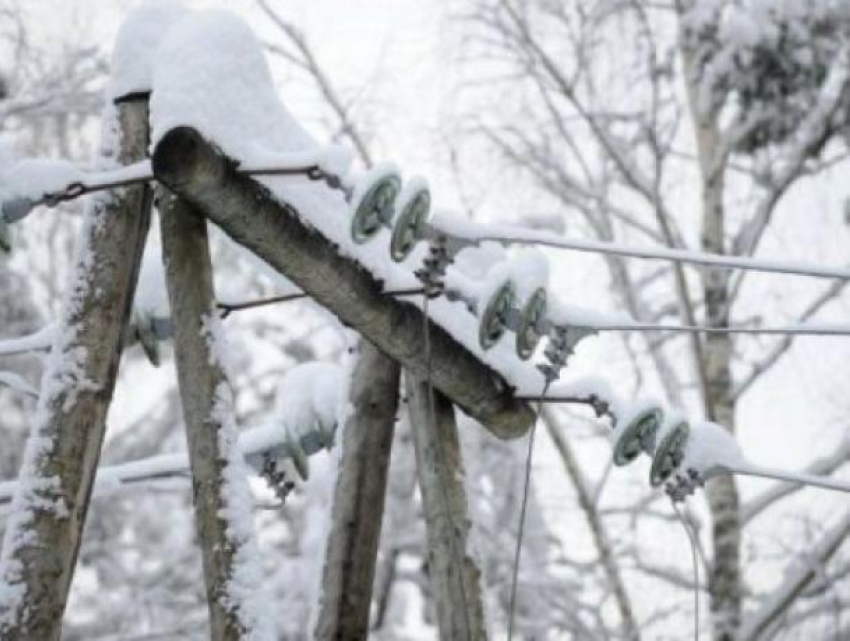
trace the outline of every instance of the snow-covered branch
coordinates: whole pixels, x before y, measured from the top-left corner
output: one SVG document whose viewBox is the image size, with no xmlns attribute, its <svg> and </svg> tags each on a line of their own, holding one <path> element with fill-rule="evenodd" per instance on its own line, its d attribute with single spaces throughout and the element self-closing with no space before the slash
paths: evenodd
<svg viewBox="0 0 850 641">
<path fill-rule="evenodd" d="M 802 593 L 806 588 L 821 572 L 824 565 L 833 557 L 850 533 L 850 512 L 847 512 L 816 543 L 788 568 L 780 586 L 763 603 L 757 610 L 746 618 L 742 624 L 740 638 L 744 641 L 757 641 L 769 628 L 772 624 Z"/>
</svg>

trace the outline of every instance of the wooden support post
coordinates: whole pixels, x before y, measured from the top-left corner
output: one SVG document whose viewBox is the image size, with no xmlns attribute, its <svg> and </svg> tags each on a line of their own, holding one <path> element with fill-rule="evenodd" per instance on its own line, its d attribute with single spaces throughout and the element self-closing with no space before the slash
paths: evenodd
<svg viewBox="0 0 850 641">
<path fill-rule="evenodd" d="M 258 182 L 235 171 L 234 165 L 192 128 L 179 127 L 167 133 L 159 142 L 154 153 L 153 168 L 156 178 L 200 210 L 237 242 L 248 248 L 298 285 L 324 306 L 416 376 L 425 376 L 424 323 L 421 311 L 413 305 L 382 293 L 380 282 L 353 260 L 340 254 L 335 245 L 303 221 L 293 207 L 276 199 Z M 463 410 L 499 437 L 512 438 L 524 434 L 536 419 L 528 404 L 515 400 L 512 390 L 502 377 L 484 364 L 440 326 L 431 323 L 432 378 L 434 385 Z"/>
<path fill-rule="evenodd" d="M 196 529 L 201 543 L 212 640 L 236 640 L 250 637 L 252 622 L 247 619 L 252 613 L 243 611 L 244 605 L 232 592 L 238 556 L 249 542 L 236 534 L 236 529 L 226 516 L 235 509 L 244 509 L 249 519 L 251 509 L 246 477 L 238 477 L 244 464 L 234 458 L 241 455 L 236 445 L 237 434 L 232 419 L 232 396 L 215 332 L 219 320 L 214 296 L 212 267 L 205 219 L 188 204 L 161 187 L 157 191 L 157 207 L 159 211 L 164 261 L 174 336 L 175 356 L 192 474 Z M 240 493 L 227 484 L 246 484 Z M 231 505 L 235 500 L 249 501 L 249 505 Z"/>
<path fill-rule="evenodd" d="M 360 356 L 354 371 L 350 396 L 353 412 L 343 431 L 342 457 L 334 495 L 331 530 L 328 539 L 323 578 L 323 587 L 315 638 L 323 640 L 364 639 L 368 638 L 370 609 L 378 548 L 386 496 L 388 470 L 398 404 L 400 367 L 368 342 L 362 340 Z"/>
<path fill-rule="evenodd" d="M 0 637 L 5 641 L 24 639 L 47 641 L 59 639 L 64 610 L 76 562 L 104 436 L 106 416 L 112 398 L 122 347 L 150 219 L 150 187 L 142 185 L 118 189 L 96 197 L 87 207 L 82 248 L 76 259 L 73 287 L 47 365 L 36 419 L 28 443 L 0 560 Z M 148 144 L 148 98 L 137 96 L 106 107 L 105 114 L 107 135 L 102 153 L 108 163 L 129 164 L 145 158 Z"/>
<path fill-rule="evenodd" d="M 429 384 L 406 373 L 406 389 L 417 461 L 417 467 L 426 521 L 427 535 L 428 567 L 437 613 L 440 636 L 442 640 L 477 640 L 486 638 L 479 570 L 468 553 L 467 542 L 469 526 L 462 460 L 453 405 L 449 400 L 437 390 L 429 391 Z M 433 392 L 433 404 L 429 396 Z"/>
</svg>

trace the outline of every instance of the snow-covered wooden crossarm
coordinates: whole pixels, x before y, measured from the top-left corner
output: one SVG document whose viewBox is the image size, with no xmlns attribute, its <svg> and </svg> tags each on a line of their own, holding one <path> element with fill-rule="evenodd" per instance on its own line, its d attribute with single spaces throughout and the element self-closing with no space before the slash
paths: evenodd
<svg viewBox="0 0 850 641">
<path fill-rule="evenodd" d="M 423 316 L 417 307 L 384 294 L 381 280 L 351 258 L 342 254 L 334 243 L 304 222 L 305 213 L 270 193 L 263 185 L 237 172 L 233 163 L 192 128 L 180 127 L 165 133 L 155 148 L 153 166 L 157 179 L 199 209 L 235 240 L 261 257 L 385 352 L 419 377 L 425 375 Z M 497 372 L 485 364 L 441 326 L 429 320 L 433 363 L 432 378 L 435 386 L 449 396 L 461 408 L 499 436 L 512 438 L 525 432 L 535 418 L 531 408 L 514 398 L 511 387 Z M 347 227 L 350 221 L 339 221 Z"/>
</svg>

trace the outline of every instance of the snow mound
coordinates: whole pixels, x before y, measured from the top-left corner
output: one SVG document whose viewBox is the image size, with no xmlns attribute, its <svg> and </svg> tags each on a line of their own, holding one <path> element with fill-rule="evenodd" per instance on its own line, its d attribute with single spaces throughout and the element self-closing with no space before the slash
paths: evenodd
<svg viewBox="0 0 850 641">
<path fill-rule="evenodd" d="M 135 93 L 145 93 L 151 91 L 155 53 L 159 45 L 171 27 L 189 14 L 189 10 L 181 3 L 173 0 L 147 0 L 129 13 L 119 29 L 111 60 L 111 78 L 108 90 L 109 96 L 113 99 Z"/>
<path fill-rule="evenodd" d="M 315 147 L 311 139 L 284 107 L 278 98 L 261 44 L 248 25 L 232 13 L 218 10 L 205 10 L 191 13 L 168 31 L 155 56 L 151 105 L 152 143 L 156 144 L 163 135 L 176 126 L 191 126 L 218 145 L 226 155 L 235 159 L 256 161 L 257 157 L 273 156 L 283 151 L 303 151 Z"/>
<path fill-rule="evenodd" d="M 684 457 L 680 467 L 680 473 L 695 470 L 704 480 L 715 475 L 744 466 L 746 462 L 740 449 L 733 435 L 726 429 L 720 425 L 710 422 L 702 422 L 691 425 L 690 436 L 685 446 Z"/>
<path fill-rule="evenodd" d="M 281 380 L 275 402 L 274 413 L 274 422 L 292 435 L 300 438 L 317 429 L 330 434 L 347 416 L 348 393 L 348 372 L 342 367 L 328 362 L 311 362 L 298 365 L 288 370 Z"/>
</svg>

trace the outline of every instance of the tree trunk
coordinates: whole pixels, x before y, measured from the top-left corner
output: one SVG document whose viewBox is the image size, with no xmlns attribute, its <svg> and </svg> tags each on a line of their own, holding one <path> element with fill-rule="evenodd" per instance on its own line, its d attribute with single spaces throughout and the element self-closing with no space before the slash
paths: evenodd
<svg viewBox="0 0 850 641">
<path fill-rule="evenodd" d="M 62 619 L 78 553 L 105 431 L 105 422 L 116 380 L 125 328 L 129 317 L 150 216 L 150 189 L 146 185 L 117 189 L 95 197 L 87 207 L 81 250 L 76 259 L 74 280 L 62 323 L 48 361 L 35 422 L 28 443 L 0 561 L 0 637 L 5 641 L 24 639 L 48 641 L 60 638 Z M 148 98 L 138 96 L 106 106 L 104 117 L 103 165 L 118 166 L 144 159 L 148 143 Z"/>
<path fill-rule="evenodd" d="M 387 480 L 398 403 L 400 371 L 399 366 L 367 341 L 361 341 L 361 353 L 354 371 L 350 396 L 353 412 L 343 431 L 342 457 L 334 495 L 331 530 L 328 538 L 316 638 L 324 640 L 367 639 L 370 609 L 378 548 L 386 496 Z"/>
<path fill-rule="evenodd" d="M 470 527 L 468 517 L 463 468 L 453 405 L 445 396 L 436 390 L 432 390 L 426 381 L 416 379 L 406 372 L 406 387 L 427 531 L 427 562 L 437 614 L 441 640 L 476 640 L 486 638 L 479 570 L 469 555 L 467 539 Z"/>
<path fill-rule="evenodd" d="M 254 562 L 251 535 L 252 501 L 232 412 L 232 393 L 226 373 L 213 287 L 212 269 L 205 219 L 184 202 L 162 188 L 157 189 L 157 204 L 160 216 L 163 253 L 174 334 L 175 354 L 193 484 L 196 530 L 201 542 L 212 640 L 256 639 L 260 613 L 251 607 L 249 573 L 258 569 L 249 565 Z"/>
<path fill-rule="evenodd" d="M 714 556 L 709 578 L 713 630 L 716 641 L 731 641 L 736 638 L 741 617 L 742 593 L 740 570 L 740 546 L 741 532 L 736 484 L 732 475 L 722 475 L 708 483 L 707 495 L 713 523 L 712 532 Z M 717 112 L 702 113 L 698 97 L 699 72 L 693 48 L 687 44 L 689 35 L 684 34 L 682 51 L 692 122 L 695 130 L 697 155 L 699 160 L 702 195 L 702 227 L 701 244 L 704 251 L 719 254 L 725 253 L 724 161 L 720 156 L 722 146 Z M 705 337 L 706 395 L 704 399 L 708 418 L 735 432 L 735 401 L 732 387 L 731 366 L 733 348 L 731 334 L 713 333 Z M 708 268 L 701 271 L 707 327 L 729 327 L 729 277 L 727 271 Z"/>
<path fill-rule="evenodd" d="M 268 190 L 250 178 L 236 173 L 232 162 L 224 157 L 196 131 L 186 126 L 169 131 L 158 144 L 154 154 L 153 169 L 158 179 L 209 217 L 237 242 L 248 248 L 298 285 L 324 306 L 416 376 L 425 376 L 425 323 L 421 311 L 413 305 L 382 293 L 382 283 L 355 261 L 340 254 L 338 247 L 305 223 L 293 207 L 272 197 Z M 440 326 L 431 323 L 432 380 L 435 386 L 468 414 L 501 438 L 518 437 L 528 430 L 536 417 L 528 404 L 516 400 L 511 388 L 501 376 L 484 364 Z"/>
</svg>

